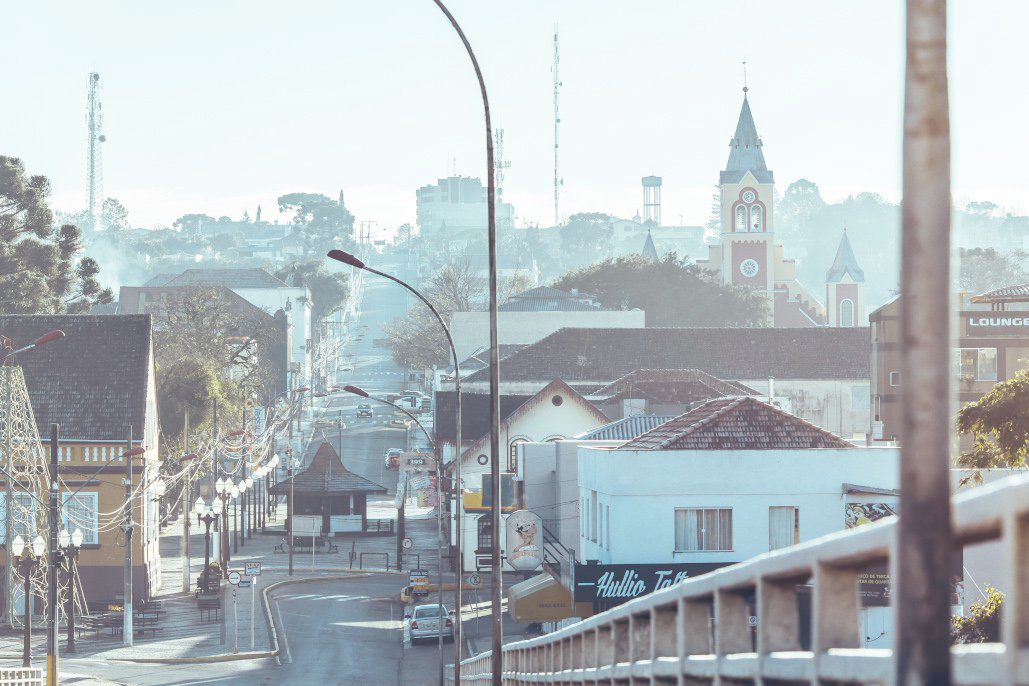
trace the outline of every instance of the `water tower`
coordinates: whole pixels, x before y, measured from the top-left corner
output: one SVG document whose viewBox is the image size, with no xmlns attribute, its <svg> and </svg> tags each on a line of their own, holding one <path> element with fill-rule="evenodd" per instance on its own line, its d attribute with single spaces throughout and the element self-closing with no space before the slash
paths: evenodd
<svg viewBox="0 0 1029 686">
<path fill-rule="evenodd" d="M 661 194 L 662 178 L 657 176 L 647 176 L 642 178 L 643 192 L 643 222 L 657 225 L 661 225 Z"/>
</svg>

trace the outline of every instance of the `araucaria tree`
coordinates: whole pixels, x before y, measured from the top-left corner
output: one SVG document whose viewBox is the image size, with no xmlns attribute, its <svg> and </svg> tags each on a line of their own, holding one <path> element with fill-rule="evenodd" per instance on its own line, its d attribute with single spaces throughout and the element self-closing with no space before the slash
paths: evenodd
<svg viewBox="0 0 1029 686">
<path fill-rule="evenodd" d="M 0 313 L 79 313 L 88 311 L 92 304 L 112 302 L 113 296 L 110 290 L 101 288 L 97 279 L 100 267 L 93 258 L 81 256 L 81 233 L 74 225 L 55 226 L 53 213 L 48 205 L 50 181 L 43 175 L 26 176 L 22 160 L 0 155 Z"/>
</svg>

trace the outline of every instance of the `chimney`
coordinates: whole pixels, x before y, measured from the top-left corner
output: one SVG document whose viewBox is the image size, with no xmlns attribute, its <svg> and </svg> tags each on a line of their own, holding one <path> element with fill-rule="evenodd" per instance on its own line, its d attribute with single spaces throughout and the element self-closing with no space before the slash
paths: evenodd
<svg viewBox="0 0 1029 686">
<path fill-rule="evenodd" d="M 773 405 L 774 399 L 774 390 L 775 392 L 774 381 L 775 381 L 774 377 L 769 377 L 768 382 L 768 403 Z"/>
</svg>

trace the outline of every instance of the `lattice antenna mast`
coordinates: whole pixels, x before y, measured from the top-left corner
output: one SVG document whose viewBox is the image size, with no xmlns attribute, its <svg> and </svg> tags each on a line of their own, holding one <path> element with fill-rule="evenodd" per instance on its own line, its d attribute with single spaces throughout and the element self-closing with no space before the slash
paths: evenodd
<svg viewBox="0 0 1029 686">
<path fill-rule="evenodd" d="M 499 127 L 495 132 L 495 171 L 496 203 L 499 205 L 503 200 L 503 194 L 505 170 L 511 166 L 510 162 L 504 160 L 503 151 L 504 129 Z"/>
<path fill-rule="evenodd" d="M 559 111 L 559 95 L 562 84 L 559 77 L 559 40 L 557 27 L 555 25 L 554 34 L 554 48 L 552 72 L 553 72 L 554 92 L 553 96 L 554 120 L 554 225 L 560 225 L 559 196 L 560 187 L 563 183 L 559 174 L 559 126 L 560 122 Z"/>
<path fill-rule="evenodd" d="M 107 139 L 102 133 L 103 117 L 100 96 L 100 75 L 92 71 L 89 75 L 87 119 L 88 149 L 87 171 L 88 181 L 88 210 L 90 227 L 95 230 L 98 211 L 103 199 L 103 190 L 101 144 Z"/>
</svg>

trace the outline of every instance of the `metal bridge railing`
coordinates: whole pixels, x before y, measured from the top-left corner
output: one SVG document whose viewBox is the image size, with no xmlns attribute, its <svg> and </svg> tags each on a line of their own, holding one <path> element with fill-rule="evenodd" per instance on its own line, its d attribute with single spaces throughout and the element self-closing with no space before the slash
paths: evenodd
<svg viewBox="0 0 1029 686">
<path fill-rule="evenodd" d="M 898 518 L 891 518 L 766 554 L 639 598 L 548 635 L 506 645 L 503 649 L 503 684 L 752 684 L 895 683 L 896 668 L 892 649 L 861 649 L 859 576 L 871 565 L 887 562 L 895 573 Z M 964 645 L 951 648 L 954 684 L 1029 684 L 1029 575 L 1023 562 L 1029 557 L 1029 476 L 1016 476 L 960 494 L 953 499 L 956 545 L 998 540 L 997 564 L 1005 567 L 1010 583 L 1001 612 L 1001 643 Z M 490 684 L 491 652 L 463 660 L 461 684 Z M 811 594 L 810 649 L 802 649 L 798 584 L 807 587 Z M 756 598 L 757 632 L 751 625 L 751 598 Z"/>
</svg>

